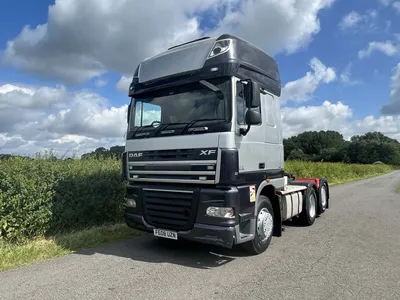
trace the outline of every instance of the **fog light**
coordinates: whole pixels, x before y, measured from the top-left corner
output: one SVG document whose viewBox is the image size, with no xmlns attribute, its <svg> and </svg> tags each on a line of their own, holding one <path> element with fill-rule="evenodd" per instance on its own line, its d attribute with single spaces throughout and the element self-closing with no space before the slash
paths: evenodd
<svg viewBox="0 0 400 300">
<path fill-rule="evenodd" d="M 231 207 L 208 207 L 206 211 L 206 213 L 208 216 L 224 218 L 234 218 L 234 209 Z"/>
<path fill-rule="evenodd" d="M 136 208 L 136 201 L 133 199 L 127 198 L 126 201 L 125 205 L 128 207 L 135 208 Z"/>
</svg>

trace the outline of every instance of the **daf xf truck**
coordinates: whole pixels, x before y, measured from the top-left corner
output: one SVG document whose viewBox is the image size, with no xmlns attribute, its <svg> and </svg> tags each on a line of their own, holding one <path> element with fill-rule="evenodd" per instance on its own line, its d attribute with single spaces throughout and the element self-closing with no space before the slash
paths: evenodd
<svg viewBox="0 0 400 300">
<path fill-rule="evenodd" d="M 205 37 L 169 48 L 164 52 L 143 61 L 136 68 L 129 89 L 130 102 L 127 115 L 127 130 L 125 150 L 122 156 L 122 173 L 127 182 L 125 205 L 125 220 L 130 227 L 145 231 L 162 238 L 189 240 L 230 248 L 239 244 L 252 253 L 259 254 L 267 249 L 273 236 L 281 236 L 283 221 L 296 219 L 307 227 L 329 207 L 329 186 L 326 178 L 297 178 L 285 172 L 281 115 L 280 110 L 281 83 L 278 65 L 272 57 L 254 45 L 239 37 L 227 34 L 215 37 Z"/>
</svg>

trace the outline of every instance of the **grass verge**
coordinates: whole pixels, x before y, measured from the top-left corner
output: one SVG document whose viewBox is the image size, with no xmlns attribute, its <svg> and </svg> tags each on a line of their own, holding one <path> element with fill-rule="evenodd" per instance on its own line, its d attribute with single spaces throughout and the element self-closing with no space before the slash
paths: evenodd
<svg viewBox="0 0 400 300">
<path fill-rule="evenodd" d="M 0 271 L 2 271 L 38 262 L 72 253 L 81 249 L 85 249 L 95 247 L 101 245 L 119 241 L 139 235 L 140 233 L 130 228 L 124 224 L 117 224 L 113 225 L 106 225 L 85 230 L 74 232 L 67 234 L 57 235 L 47 238 L 41 237 L 34 239 L 16 243 L 0 242 Z"/>
<path fill-rule="evenodd" d="M 339 163 L 317 162 L 287 161 L 285 164 L 285 170 L 297 177 L 324 177 L 327 179 L 330 186 L 347 183 L 359 180 L 371 178 L 388 173 L 395 169 L 389 165 L 367 165 L 355 164 Z"/>
</svg>

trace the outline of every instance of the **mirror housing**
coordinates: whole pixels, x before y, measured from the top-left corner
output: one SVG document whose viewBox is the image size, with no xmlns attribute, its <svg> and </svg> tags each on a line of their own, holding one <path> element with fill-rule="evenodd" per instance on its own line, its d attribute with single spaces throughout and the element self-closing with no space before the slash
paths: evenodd
<svg viewBox="0 0 400 300">
<path fill-rule="evenodd" d="M 261 114 L 257 111 L 255 111 L 250 109 L 248 110 L 247 111 L 245 117 L 245 121 L 247 125 L 256 125 L 261 123 Z"/>
<path fill-rule="evenodd" d="M 259 107 L 260 103 L 260 85 L 256 82 L 252 80 L 248 80 L 246 85 L 244 87 L 245 97 L 248 108 L 254 108 Z"/>
</svg>

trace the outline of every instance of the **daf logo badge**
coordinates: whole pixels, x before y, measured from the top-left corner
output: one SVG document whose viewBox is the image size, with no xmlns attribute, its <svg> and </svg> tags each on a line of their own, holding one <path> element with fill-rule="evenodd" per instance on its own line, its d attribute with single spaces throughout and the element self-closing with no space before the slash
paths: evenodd
<svg viewBox="0 0 400 300">
<path fill-rule="evenodd" d="M 130 158 L 135 157 L 142 157 L 143 155 L 143 153 L 129 153 L 129 156 Z"/>
</svg>

